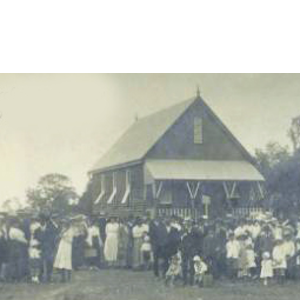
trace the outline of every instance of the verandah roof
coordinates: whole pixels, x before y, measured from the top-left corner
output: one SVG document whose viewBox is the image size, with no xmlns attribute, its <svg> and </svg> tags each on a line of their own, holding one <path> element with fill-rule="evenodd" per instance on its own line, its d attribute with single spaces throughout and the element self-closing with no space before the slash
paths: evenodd
<svg viewBox="0 0 300 300">
<path fill-rule="evenodd" d="M 211 181 L 264 181 L 264 178 L 252 164 L 246 161 L 215 161 L 193 160 L 147 160 L 145 164 L 145 169 L 148 175 L 147 178 L 148 184 L 154 179 L 159 180 L 188 180 Z"/>
</svg>

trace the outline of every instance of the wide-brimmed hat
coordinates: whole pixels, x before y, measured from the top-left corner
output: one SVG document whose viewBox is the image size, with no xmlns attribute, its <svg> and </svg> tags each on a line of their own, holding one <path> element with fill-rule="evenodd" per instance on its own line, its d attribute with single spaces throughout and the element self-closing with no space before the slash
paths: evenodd
<svg viewBox="0 0 300 300">
<path fill-rule="evenodd" d="M 289 236 L 294 234 L 295 232 L 294 228 L 291 227 L 291 226 L 287 226 L 283 228 L 283 235 L 285 236 Z"/>
<path fill-rule="evenodd" d="M 279 243 L 280 241 L 280 243 L 284 241 L 283 240 L 282 237 L 276 237 L 275 239 L 275 243 Z"/>
<path fill-rule="evenodd" d="M 194 256 L 193 260 L 194 262 L 198 261 L 202 261 L 201 260 L 200 256 L 196 255 L 197 256 Z"/>
<path fill-rule="evenodd" d="M 78 215 L 71 216 L 69 219 L 70 222 L 79 222 L 84 221 L 88 218 L 86 216 L 82 214 L 78 214 Z"/>
<path fill-rule="evenodd" d="M 192 217 L 185 217 L 183 221 L 185 222 L 183 223 L 191 223 L 194 221 L 190 218 Z"/>
</svg>

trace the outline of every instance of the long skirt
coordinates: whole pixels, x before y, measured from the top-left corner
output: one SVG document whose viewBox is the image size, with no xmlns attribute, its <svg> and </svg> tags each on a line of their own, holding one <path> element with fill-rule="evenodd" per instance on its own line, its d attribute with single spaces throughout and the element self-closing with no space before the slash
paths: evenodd
<svg viewBox="0 0 300 300">
<path fill-rule="evenodd" d="M 54 264 L 54 268 L 61 269 L 72 270 L 72 243 L 64 240 L 65 239 L 61 239 L 55 259 Z"/>
<path fill-rule="evenodd" d="M 141 248 L 143 242 L 143 238 L 134 238 L 133 245 L 133 268 L 137 268 L 141 267 L 143 263 L 143 259 L 142 255 Z"/>
<path fill-rule="evenodd" d="M 108 234 L 106 238 L 104 249 L 104 253 L 105 259 L 107 262 L 116 262 L 118 257 L 118 235 L 116 234 Z"/>
</svg>

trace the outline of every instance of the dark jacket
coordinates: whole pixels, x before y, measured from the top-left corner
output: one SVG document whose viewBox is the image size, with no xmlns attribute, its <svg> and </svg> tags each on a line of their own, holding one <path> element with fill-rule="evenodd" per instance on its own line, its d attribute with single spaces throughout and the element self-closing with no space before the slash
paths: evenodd
<svg viewBox="0 0 300 300">
<path fill-rule="evenodd" d="M 196 255 L 200 255 L 202 251 L 202 236 L 199 231 L 194 228 L 193 228 L 189 231 L 184 233 L 182 237 L 179 249 L 181 250 L 182 254 L 182 256 L 191 257 L 195 256 Z"/>
<path fill-rule="evenodd" d="M 162 222 L 158 222 L 152 221 L 149 226 L 149 233 L 151 244 L 154 252 L 158 247 L 165 247 L 168 241 L 168 232 L 166 226 Z"/>
<path fill-rule="evenodd" d="M 41 246 L 41 254 L 42 258 L 46 258 L 53 257 L 55 253 L 58 235 L 59 232 L 57 227 L 54 225 L 52 221 L 48 221 L 46 224 L 44 229 L 40 228 L 35 231 L 35 235 Z"/>
<path fill-rule="evenodd" d="M 176 228 L 172 227 L 171 228 L 169 232 L 168 232 L 166 241 L 165 250 L 165 256 L 169 258 L 177 253 L 180 245 L 181 239 L 181 235 L 179 231 Z"/>
</svg>

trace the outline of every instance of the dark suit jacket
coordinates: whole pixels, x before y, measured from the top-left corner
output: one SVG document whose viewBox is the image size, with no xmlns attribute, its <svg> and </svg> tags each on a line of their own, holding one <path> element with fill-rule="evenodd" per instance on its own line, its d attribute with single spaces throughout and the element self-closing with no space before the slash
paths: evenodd
<svg viewBox="0 0 300 300">
<path fill-rule="evenodd" d="M 168 232 L 166 227 L 163 223 L 159 222 L 157 223 L 153 221 L 152 221 L 149 226 L 149 231 L 150 239 L 153 250 L 154 251 L 159 247 L 165 247 L 168 241 Z"/>
</svg>

